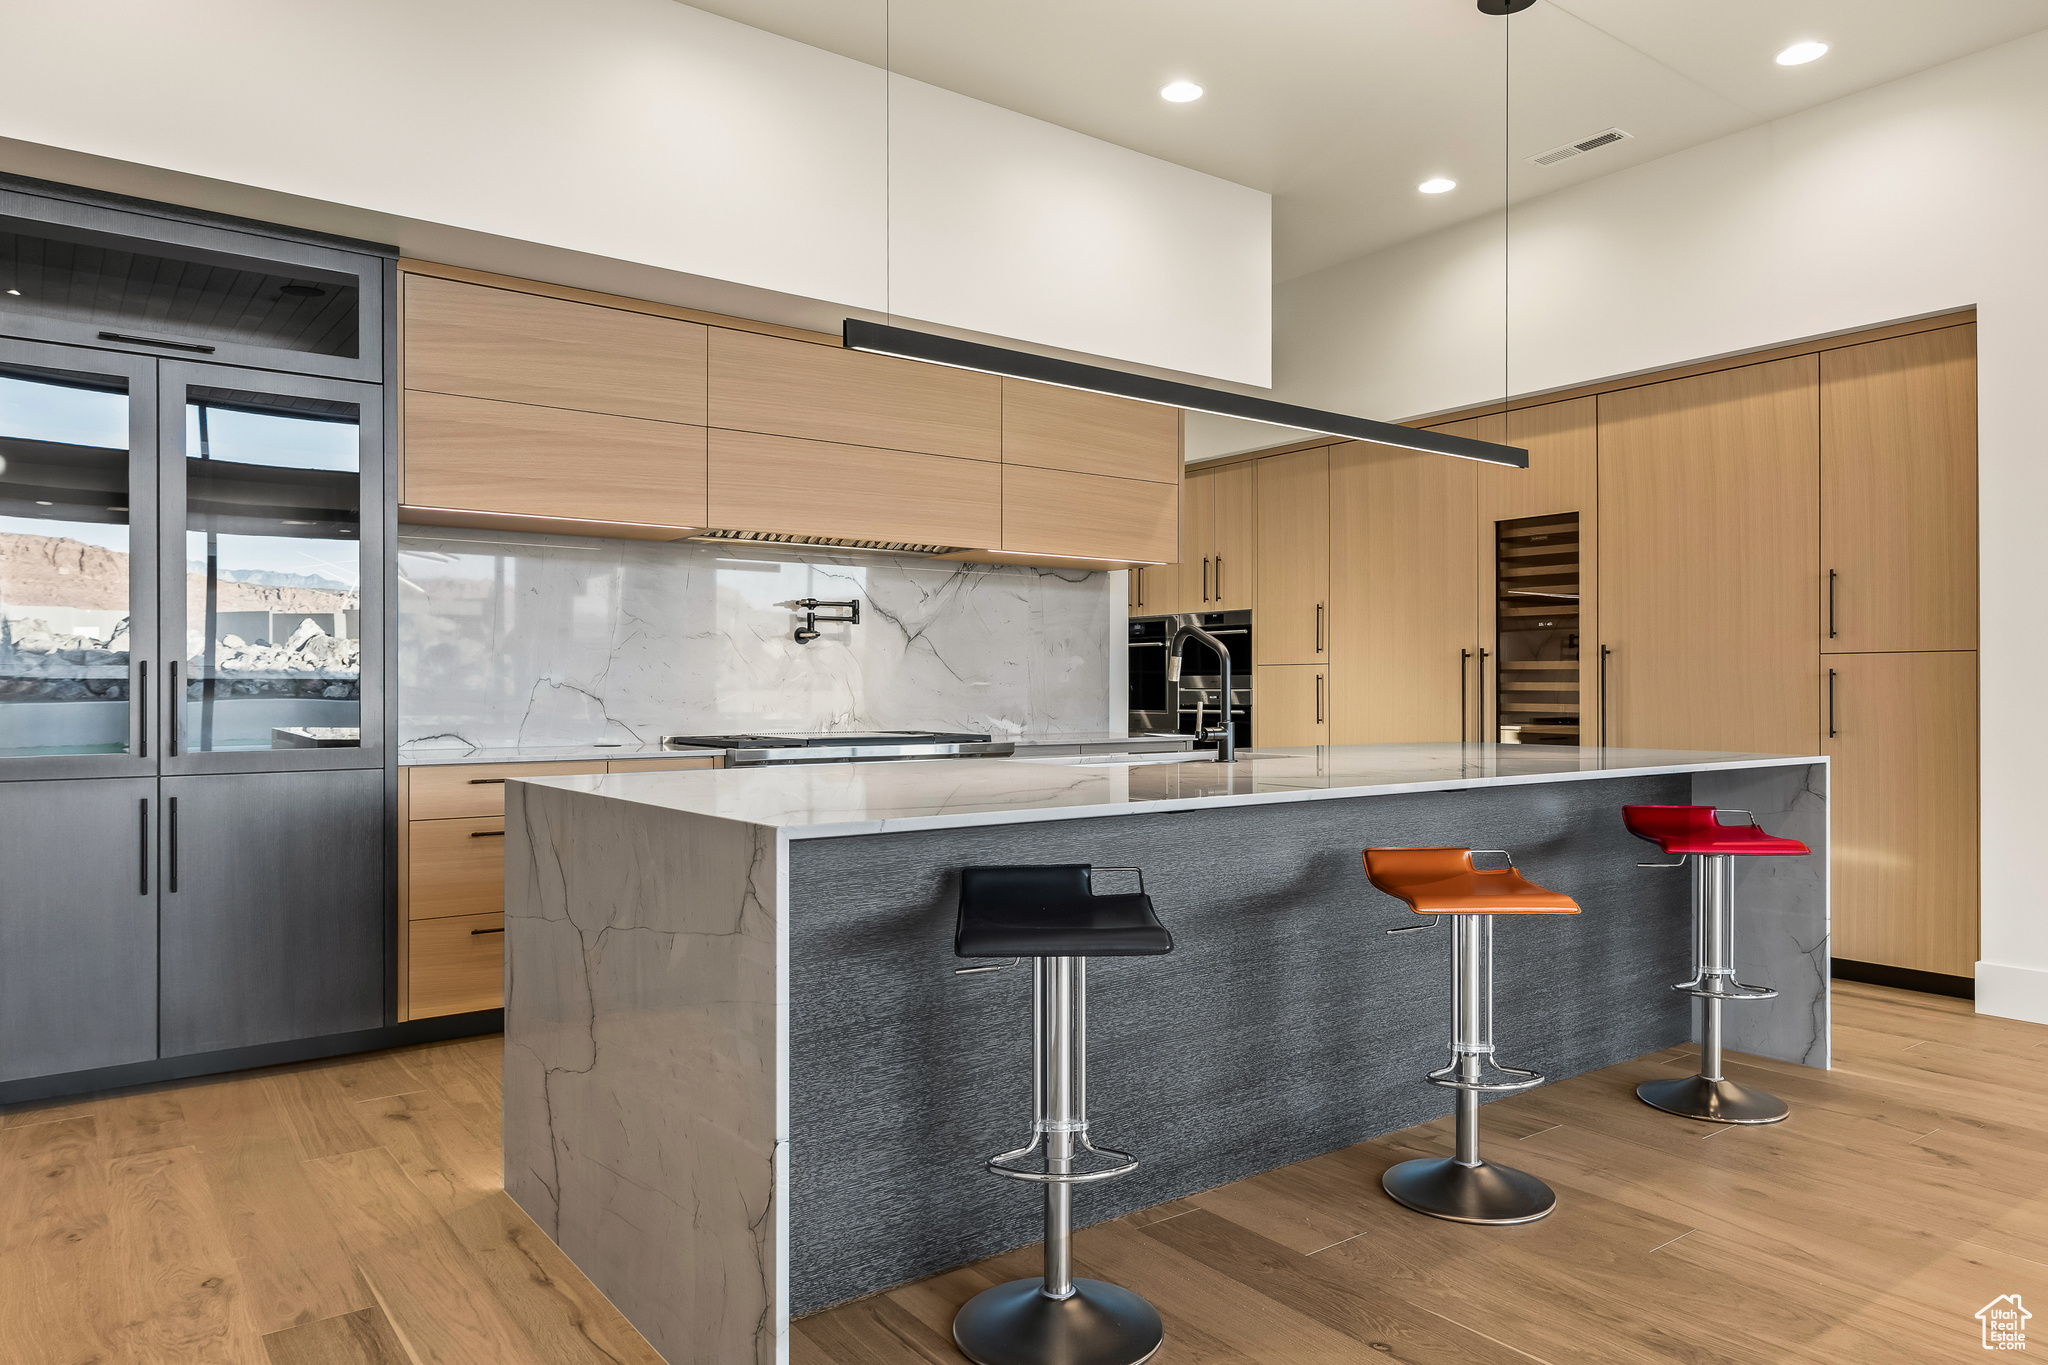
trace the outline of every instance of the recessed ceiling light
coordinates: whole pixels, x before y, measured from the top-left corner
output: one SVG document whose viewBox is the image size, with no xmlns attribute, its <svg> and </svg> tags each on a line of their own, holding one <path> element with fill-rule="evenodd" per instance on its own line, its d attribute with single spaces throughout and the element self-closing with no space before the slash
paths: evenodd
<svg viewBox="0 0 2048 1365">
<path fill-rule="evenodd" d="M 1808 63 L 1818 59 L 1829 51 L 1829 44 L 1812 40 L 1793 44 L 1778 53 L 1775 59 L 1776 63 L 1783 66 L 1794 66 Z"/>
<path fill-rule="evenodd" d="M 1427 194 L 1441 194 L 1456 188 L 1456 181 L 1447 178 L 1437 177 L 1422 182 L 1417 188 L 1421 192 Z"/>
<path fill-rule="evenodd" d="M 1192 102 L 1202 97 L 1204 91 L 1200 85 L 1187 81 L 1173 81 L 1160 89 L 1160 96 L 1169 102 L 1180 103 Z"/>
</svg>

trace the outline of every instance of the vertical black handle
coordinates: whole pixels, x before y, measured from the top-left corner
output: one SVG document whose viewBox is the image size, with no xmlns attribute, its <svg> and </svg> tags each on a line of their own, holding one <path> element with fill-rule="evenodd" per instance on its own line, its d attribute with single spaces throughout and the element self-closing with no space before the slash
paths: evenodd
<svg viewBox="0 0 2048 1365">
<path fill-rule="evenodd" d="M 1210 558 L 1205 556 L 1202 562 L 1202 589 L 1201 600 L 1206 603 L 1210 600 Z"/>
<path fill-rule="evenodd" d="M 1828 635 L 1831 639 L 1837 637 L 1836 616 L 1836 585 L 1838 576 L 1837 571 L 1830 569 L 1828 577 Z"/>
<path fill-rule="evenodd" d="M 1828 735 L 1831 739 L 1838 736 L 1836 717 L 1836 688 L 1837 670 L 1830 668 L 1828 672 Z"/>
<path fill-rule="evenodd" d="M 168 665 L 167 710 L 165 726 L 167 751 L 170 756 L 178 757 L 181 707 L 181 699 L 178 693 L 178 663 L 174 659 Z M 175 811 L 175 798 L 171 807 Z"/>
<path fill-rule="evenodd" d="M 1486 723 L 1487 705 L 1487 680 L 1486 663 L 1490 652 L 1481 647 L 1477 655 L 1477 669 L 1479 686 L 1478 707 L 1478 739 L 1483 743 L 1488 732 Z"/>
<path fill-rule="evenodd" d="M 1144 607 L 1143 580 L 1144 566 L 1139 566 L 1132 571 L 1136 574 L 1135 594 L 1137 604 L 1141 611 Z"/>
<path fill-rule="evenodd" d="M 140 798 L 139 861 L 139 894 L 147 895 L 149 891 L 149 798 Z"/>
<path fill-rule="evenodd" d="M 1598 700 L 1600 711 L 1599 738 L 1602 749 L 1608 746 L 1608 718 L 1610 708 L 1608 702 L 1608 662 L 1613 650 L 1603 644 L 1600 648 Z"/>
<path fill-rule="evenodd" d="M 148 662 L 141 659 L 138 663 L 139 673 L 138 681 L 131 690 L 131 704 L 136 708 L 138 720 L 138 757 L 148 758 L 148 730 L 147 721 L 149 701 Z"/>
<path fill-rule="evenodd" d="M 1324 635 L 1324 625 L 1325 603 L 1317 602 L 1315 610 L 1315 650 L 1319 655 L 1325 652 Z"/>
<path fill-rule="evenodd" d="M 1460 740 L 1461 744 L 1467 741 L 1467 725 L 1469 714 L 1469 702 L 1467 672 L 1467 662 L 1473 653 L 1469 650 L 1461 649 L 1459 666 L 1460 680 Z"/>
<path fill-rule="evenodd" d="M 1316 721 L 1318 725 L 1323 724 L 1325 719 L 1324 710 L 1324 689 L 1325 677 L 1320 671 L 1315 675 Z"/>
<path fill-rule="evenodd" d="M 178 798 L 172 797 L 168 799 L 167 864 L 166 891 L 173 894 L 178 893 L 179 858 Z"/>
<path fill-rule="evenodd" d="M 1223 566 L 1224 562 L 1220 554 L 1216 559 L 1215 582 L 1215 600 L 1219 603 L 1224 600 L 1223 587 Z"/>
</svg>

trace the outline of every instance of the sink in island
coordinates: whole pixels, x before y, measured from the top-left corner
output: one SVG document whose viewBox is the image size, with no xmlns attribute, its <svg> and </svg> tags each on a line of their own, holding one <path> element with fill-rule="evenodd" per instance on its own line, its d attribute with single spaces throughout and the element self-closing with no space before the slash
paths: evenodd
<svg viewBox="0 0 2048 1365">
<path fill-rule="evenodd" d="M 1422 1081 L 1449 1052 L 1448 931 L 1385 936 L 1416 918 L 1365 879 L 1365 846 L 1457 844 L 1510 850 L 1529 878 L 1578 900 L 1584 914 L 1501 924 L 1494 972 L 1503 1060 L 1559 1080 L 1689 1039 L 1691 927 L 1686 873 L 1637 867 L 1661 857 L 1622 828 L 1623 804 L 1704 804 L 1744 809 L 1814 853 L 1737 869 L 1737 971 L 1781 993 L 1729 1013 L 1730 1048 L 1827 1066 L 1827 761 L 1822 757 L 1447 743 L 1244 751 L 1236 764 L 964 760 L 570 777 L 507 785 L 505 1187 L 672 1365 L 786 1360 L 791 1317 L 1039 1239 L 1039 1201 L 982 1171 L 984 1159 L 1025 1139 L 1030 1125 L 1030 972 L 955 976 L 952 938 L 960 867 L 1020 862 L 1136 866 L 1177 945 L 1168 957 L 1098 959 L 1090 964 L 1090 1130 L 1142 1160 L 1135 1174 L 1076 1196 L 1077 1225 L 1113 1217 L 1448 1113 L 1453 1095 Z"/>
</svg>

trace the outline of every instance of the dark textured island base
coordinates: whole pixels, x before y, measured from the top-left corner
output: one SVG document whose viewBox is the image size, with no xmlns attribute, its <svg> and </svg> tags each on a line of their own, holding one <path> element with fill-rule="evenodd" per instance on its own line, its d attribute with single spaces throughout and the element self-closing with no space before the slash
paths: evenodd
<svg viewBox="0 0 2048 1365">
<path fill-rule="evenodd" d="M 1137 866 L 1177 946 L 1166 958 L 1098 959 L 1089 964 L 1089 1103 L 1092 1135 L 1141 1158 L 1131 1177 L 1076 1190 L 1077 1224 L 1111 1218 L 1449 1113 L 1453 1094 L 1422 1079 L 1449 1058 L 1450 927 L 1388 939 L 1384 930 L 1423 922 L 1366 881 L 1363 847 L 1440 844 L 1509 849 L 1530 879 L 1578 899 L 1584 914 L 1497 921 L 1495 1029 L 1500 1061 L 1562 1079 L 1689 1039 L 1690 999 L 1669 988 L 1690 970 L 1689 878 L 1637 869 L 1655 853 L 1621 828 L 1622 804 L 1691 802 L 1689 775 L 1542 784 L 791 842 L 789 858 L 790 1312 L 792 1316 L 1038 1240 L 1042 1207 L 1036 1189 L 987 1175 L 981 1161 L 1030 1137 L 1030 966 L 958 978 L 951 950 L 959 867 L 980 864 L 1081 862 Z"/>
</svg>

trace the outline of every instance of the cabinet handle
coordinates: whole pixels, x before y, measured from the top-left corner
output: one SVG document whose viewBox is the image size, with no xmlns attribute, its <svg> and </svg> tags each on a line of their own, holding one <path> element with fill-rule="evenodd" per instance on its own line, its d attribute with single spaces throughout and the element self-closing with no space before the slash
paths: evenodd
<svg viewBox="0 0 2048 1365">
<path fill-rule="evenodd" d="M 1461 649 L 1459 666 L 1460 682 L 1460 744 L 1467 742 L 1469 707 L 1467 663 L 1473 653 L 1469 650 Z"/>
<path fill-rule="evenodd" d="M 167 696 L 166 743 L 169 756 L 178 756 L 180 751 L 179 739 L 181 728 L 181 699 L 178 692 L 178 663 L 173 661 L 168 664 Z"/>
<path fill-rule="evenodd" d="M 1828 636 L 1832 639 L 1837 637 L 1836 616 L 1836 585 L 1838 576 L 1837 571 L 1830 569 L 1828 577 Z"/>
<path fill-rule="evenodd" d="M 214 345 L 191 343 L 110 331 L 102 331 L 98 333 L 98 339 L 142 344 L 201 354 L 213 354 L 217 349 Z"/>
<path fill-rule="evenodd" d="M 469 837 L 475 838 L 484 837 L 504 837 L 504 830 L 496 831 L 474 831 L 470 833 Z"/>
<path fill-rule="evenodd" d="M 1318 602 L 1315 609 L 1315 652 L 1322 654 L 1325 648 L 1324 641 L 1324 624 L 1325 604 Z"/>
<path fill-rule="evenodd" d="M 1144 606 L 1143 585 L 1143 567 L 1139 567 L 1134 570 L 1136 576 L 1135 591 L 1137 605 L 1142 610 Z"/>
<path fill-rule="evenodd" d="M 1206 603 L 1210 600 L 1210 557 L 1203 557 L 1203 570 L 1201 600 Z"/>
<path fill-rule="evenodd" d="M 1215 600 L 1220 603 L 1224 599 L 1223 588 L 1223 568 L 1224 562 L 1220 554 L 1216 559 L 1215 594 Z"/>
<path fill-rule="evenodd" d="M 138 661 L 139 677 L 131 691 L 131 704 L 136 708 L 138 731 L 138 757 L 148 758 L 147 700 L 149 693 L 147 660 Z"/>
<path fill-rule="evenodd" d="M 1600 650 L 1598 695 L 1600 714 L 1599 736 L 1602 749 L 1608 745 L 1608 717 L 1610 708 L 1608 702 L 1608 661 L 1614 650 L 1602 644 Z"/>
<path fill-rule="evenodd" d="M 1324 723 L 1324 689 L 1325 677 L 1319 671 L 1315 676 L 1316 722 L 1319 726 Z"/>
<path fill-rule="evenodd" d="M 1836 716 L 1836 688 L 1837 670 L 1830 668 L 1828 672 L 1828 735 L 1831 739 L 1838 736 Z"/>
<path fill-rule="evenodd" d="M 1486 663 L 1490 652 L 1481 647 L 1477 654 L 1478 664 L 1477 671 L 1479 686 L 1478 709 L 1478 740 L 1484 743 L 1487 730 L 1486 719 L 1487 685 Z"/>
<path fill-rule="evenodd" d="M 167 893 L 176 894 L 179 889 L 179 852 L 178 797 L 170 797 L 168 803 Z"/>
<path fill-rule="evenodd" d="M 500 934 L 505 932 L 503 927 L 492 928 L 474 929 L 470 931 L 471 936 L 475 936 L 491 934 Z"/>
<path fill-rule="evenodd" d="M 140 823 L 139 894 L 147 895 L 149 890 L 149 799 L 140 798 Z"/>
<path fill-rule="evenodd" d="M 493 779 L 469 779 L 469 785 L 481 785 L 502 784 L 508 780 L 502 777 Z"/>
</svg>

